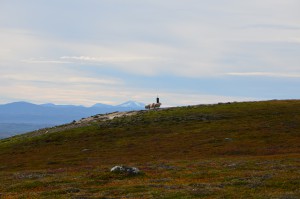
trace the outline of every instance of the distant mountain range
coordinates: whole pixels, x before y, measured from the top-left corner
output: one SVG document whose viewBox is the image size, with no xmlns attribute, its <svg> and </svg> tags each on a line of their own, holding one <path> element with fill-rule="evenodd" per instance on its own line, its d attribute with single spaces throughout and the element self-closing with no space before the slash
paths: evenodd
<svg viewBox="0 0 300 199">
<path fill-rule="evenodd" d="M 73 120 L 77 120 L 94 115 L 108 113 L 118 111 L 123 111 L 140 110 L 144 109 L 145 104 L 133 101 L 128 101 L 116 106 L 98 103 L 90 107 L 79 106 L 69 105 L 56 105 L 51 103 L 43 104 L 38 105 L 26 102 L 15 102 L 7 104 L 0 105 L 0 138 L 8 137 L 13 135 L 35 130 L 41 128 L 54 126 L 72 122 Z"/>
</svg>

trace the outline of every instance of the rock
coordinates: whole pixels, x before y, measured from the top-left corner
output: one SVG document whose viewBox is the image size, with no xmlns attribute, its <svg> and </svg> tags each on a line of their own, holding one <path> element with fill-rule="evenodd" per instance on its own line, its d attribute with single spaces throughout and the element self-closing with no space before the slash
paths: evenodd
<svg viewBox="0 0 300 199">
<path fill-rule="evenodd" d="M 82 152 L 86 152 L 91 150 L 90 149 L 83 149 Z"/>
<path fill-rule="evenodd" d="M 230 167 L 236 167 L 238 165 L 235 163 L 233 163 L 226 166 Z"/>
<path fill-rule="evenodd" d="M 16 179 L 38 179 L 46 177 L 48 175 L 45 173 L 31 172 L 27 172 L 25 173 L 17 173 L 14 175 Z"/>
<path fill-rule="evenodd" d="M 109 171 L 117 173 L 126 173 L 132 175 L 140 174 L 141 173 L 139 169 L 135 167 L 121 166 L 115 166 Z"/>
<path fill-rule="evenodd" d="M 234 139 L 230 138 L 225 138 L 226 141 L 232 141 Z"/>
</svg>

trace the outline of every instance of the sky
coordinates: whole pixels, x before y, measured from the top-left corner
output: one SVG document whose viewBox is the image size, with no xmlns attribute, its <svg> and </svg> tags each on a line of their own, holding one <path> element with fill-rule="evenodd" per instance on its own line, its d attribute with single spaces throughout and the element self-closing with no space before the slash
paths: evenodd
<svg viewBox="0 0 300 199">
<path fill-rule="evenodd" d="M 235 101 L 245 101 L 279 99 L 300 99 L 300 0 L 174 0 L 69 0 L 0 0 L 0 103 L 23 101 L 38 103 L 70 104 L 90 106 L 96 103 L 103 103 L 115 105 L 130 100 L 146 103 L 154 102 L 157 94 L 164 106 L 172 106 Z"/>
</svg>

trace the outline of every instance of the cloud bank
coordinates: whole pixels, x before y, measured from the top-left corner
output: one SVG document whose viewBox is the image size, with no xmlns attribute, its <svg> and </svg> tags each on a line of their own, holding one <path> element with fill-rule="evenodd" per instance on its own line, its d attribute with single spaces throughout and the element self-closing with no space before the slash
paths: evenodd
<svg viewBox="0 0 300 199">
<path fill-rule="evenodd" d="M 203 1 L 189 0 L 185 1 L 175 0 L 158 1 L 154 0 L 139 1 L 135 0 L 125 1 L 118 0 L 102 1 L 89 0 L 85 1 L 47 1 L 29 0 L 25 2 L 12 0 L 0 2 L 0 65 L 1 73 L 0 80 L 3 102 L 21 99 L 35 101 L 70 103 L 82 102 L 86 104 L 101 100 L 112 103 L 118 103 L 125 99 L 135 99 L 145 102 L 149 101 L 148 95 L 164 94 L 168 96 L 177 94 L 178 104 L 188 103 L 184 99 L 187 95 L 196 102 L 203 98 L 213 102 L 213 96 L 220 100 L 233 99 L 299 98 L 300 52 L 300 15 L 298 10 L 300 2 L 295 0 L 255 0 L 251 1 L 223 0 Z M 242 92 L 246 85 L 251 91 L 253 86 L 266 92 L 250 92 L 246 95 Z M 277 93 L 269 94 L 274 88 L 278 88 Z M 40 91 L 50 98 L 39 96 Z M 73 97 L 68 98 L 62 93 L 67 93 Z M 183 83 L 186 90 L 179 89 Z M 233 89 L 225 85 L 235 85 Z M 29 95 L 19 90 L 26 90 Z M 252 78 L 259 78 L 258 82 Z M 100 92 L 96 96 L 93 92 Z"/>
</svg>

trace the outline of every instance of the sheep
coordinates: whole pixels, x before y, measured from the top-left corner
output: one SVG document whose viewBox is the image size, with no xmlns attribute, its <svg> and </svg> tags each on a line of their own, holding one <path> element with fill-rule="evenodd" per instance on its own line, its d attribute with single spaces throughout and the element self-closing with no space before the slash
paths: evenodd
<svg viewBox="0 0 300 199">
<path fill-rule="evenodd" d="M 159 108 L 161 105 L 161 103 L 154 103 L 152 104 L 154 109 L 157 108 Z"/>
<path fill-rule="evenodd" d="M 145 106 L 145 109 L 149 109 L 147 110 L 159 108 L 161 105 L 161 103 L 151 103 L 153 104 L 149 104 Z"/>
</svg>

